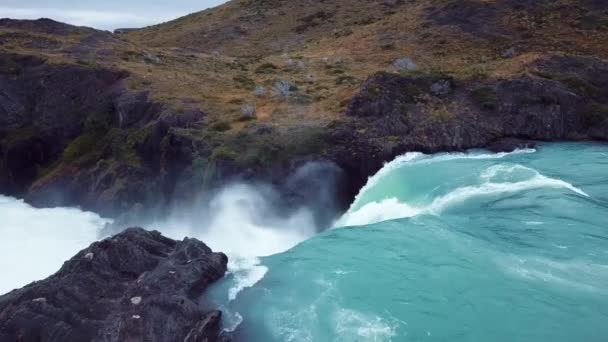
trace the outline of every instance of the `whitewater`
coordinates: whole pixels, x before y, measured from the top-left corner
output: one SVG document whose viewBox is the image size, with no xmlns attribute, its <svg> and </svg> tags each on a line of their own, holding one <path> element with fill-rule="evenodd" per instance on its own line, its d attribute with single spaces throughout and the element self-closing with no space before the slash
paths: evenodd
<svg viewBox="0 0 608 342">
<path fill-rule="evenodd" d="M 211 288 L 201 303 L 224 311 L 224 329 L 233 331 L 241 341 L 605 341 L 608 334 L 608 196 L 608 145 L 588 143 L 564 144 L 541 144 L 538 149 L 495 154 L 484 151 L 437 154 L 408 153 L 388 163 L 367 182 L 348 209 L 331 227 L 316 227 L 312 209 L 302 208 L 286 215 L 274 206 L 278 195 L 269 188 L 245 184 L 234 184 L 220 191 L 198 215 L 182 211 L 150 226 L 173 238 L 195 237 L 230 256 L 228 276 Z M 0 196 L 0 234 L 3 244 L 0 254 L 0 293 L 52 274 L 71 256 L 108 232 L 102 228 L 110 221 L 95 214 L 67 208 L 35 209 L 18 200 Z"/>
</svg>

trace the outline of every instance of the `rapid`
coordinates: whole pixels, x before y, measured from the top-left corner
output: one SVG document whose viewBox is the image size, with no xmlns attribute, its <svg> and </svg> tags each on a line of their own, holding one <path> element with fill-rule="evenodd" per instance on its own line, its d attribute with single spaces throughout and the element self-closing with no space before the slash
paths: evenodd
<svg viewBox="0 0 608 342">
<path fill-rule="evenodd" d="M 538 149 L 495 154 L 483 151 L 429 155 L 411 152 L 396 158 L 368 180 L 347 211 L 336 219 L 332 227 L 316 227 L 313 209 L 304 207 L 287 214 L 275 205 L 279 197 L 270 187 L 236 183 L 220 190 L 204 208 L 182 211 L 149 226 L 173 238 L 194 237 L 229 255 L 229 274 L 209 290 L 200 303 L 224 311 L 224 329 L 234 331 L 238 340 L 257 341 L 604 341 L 608 335 L 608 228 L 608 145 L 589 143 L 541 144 Z M 15 198 L 0 197 L 0 234 L 3 243 L 0 251 L 1 293 L 50 275 L 77 251 L 109 233 L 103 227 L 110 221 L 95 214 L 67 208 L 36 209 Z"/>
</svg>

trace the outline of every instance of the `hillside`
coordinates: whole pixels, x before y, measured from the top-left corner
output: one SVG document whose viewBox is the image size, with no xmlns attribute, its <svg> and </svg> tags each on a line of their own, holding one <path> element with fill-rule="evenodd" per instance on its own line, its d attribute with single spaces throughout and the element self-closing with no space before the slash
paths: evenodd
<svg viewBox="0 0 608 342">
<path fill-rule="evenodd" d="M 382 1 L 344 0 L 329 1 L 233 0 L 222 6 L 148 28 L 117 35 L 85 28 L 78 28 L 50 21 L 0 21 L 0 176 L 0 192 L 27 196 L 33 203 L 76 204 L 115 216 L 198 196 L 230 178 L 267 178 L 279 184 L 295 165 L 305 160 L 329 160 L 341 167 L 347 180 L 337 191 L 345 205 L 368 176 L 394 155 L 410 150 L 438 151 L 503 145 L 508 148 L 522 140 L 608 139 L 608 5 L 602 0 L 533 1 L 529 0 L 386 0 Z"/>
</svg>

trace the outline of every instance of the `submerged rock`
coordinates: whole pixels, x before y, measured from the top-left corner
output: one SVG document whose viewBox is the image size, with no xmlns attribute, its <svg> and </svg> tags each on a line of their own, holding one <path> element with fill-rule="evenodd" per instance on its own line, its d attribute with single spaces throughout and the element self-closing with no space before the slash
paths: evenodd
<svg viewBox="0 0 608 342">
<path fill-rule="evenodd" d="M 50 277 L 0 297 L 0 341 L 147 341 L 227 341 L 227 336 L 220 336 L 221 311 L 205 312 L 199 302 L 199 298 L 210 284 L 223 277 L 226 271 L 227 257 L 221 253 L 215 253 L 201 241 L 186 238 L 182 241 L 175 241 L 162 236 L 159 232 L 151 232 L 138 228 L 131 228 L 118 235 L 93 244 L 66 262 L 58 272 Z"/>
</svg>

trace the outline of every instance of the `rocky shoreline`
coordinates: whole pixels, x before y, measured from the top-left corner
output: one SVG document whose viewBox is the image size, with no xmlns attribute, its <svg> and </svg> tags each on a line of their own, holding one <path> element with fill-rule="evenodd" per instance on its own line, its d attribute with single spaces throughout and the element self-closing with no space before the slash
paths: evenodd
<svg viewBox="0 0 608 342">
<path fill-rule="evenodd" d="M 409 74 L 377 73 L 363 83 L 345 111 L 346 121 L 325 125 L 306 149 L 265 164 L 236 155 L 221 154 L 216 150 L 229 148 L 234 142 L 225 137 L 220 142 L 204 141 L 185 133 L 187 128 L 205 130 L 204 112 L 176 112 L 122 86 L 123 75 L 115 71 L 49 64 L 39 59 L 14 55 L 1 55 L 6 65 L 17 65 L 20 71 L 0 70 L 0 109 L 4 113 L 0 118 L 0 193 L 20 197 L 37 206 L 79 206 L 119 220 L 123 225 L 138 224 L 137 216 L 150 212 L 161 213 L 170 206 L 190 201 L 197 196 L 232 181 L 263 181 L 276 186 L 294 206 L 305 204 L 306 195 L 299 191 L 310 187 L 289 188 L 290 179 L 299 167 L 311 161 L 332 165 L 336 187 L 333 200 L 344 209 L 369 177 L 397 155 L 410 151 L 434 152 L 461 151 L 471 148 L 487 148 L 494 151 L 507 151 L 532 145 L 534 141 L 553 141 L 608 140 L 608 83 L 608 62 L 588 57 L 554 57 L 537 62 L 528 75 L 508 80 L 478 80 L 460 81 L 444 74 L 417 72 Z M 255 125 L 244 135 L 250 144 L 263 144 L 258 153 L 264 155 L 265 149 L 284 148 Z M 103 126 L 92 151 L 69 142 L 74 136 L 89 137 L 87 126 Z M 98 123 L 99 117 L 84 117 L 79 113 L 102 112 L 108 107 L 106 122 Z M 67 94 L 73 98 L 72 102 L 56 101 Z M 84 156 L 70 160 L 73 149 Z M 81 75 L 68 81 L 60 75 Z M 46 79 L 44 85 L 30 86 L 40 79 Z M 33 95 L 36 99 L 34 105 L 28 104 Z"/>
<path fill-rule="evenodd" d="M 227 268 L 227 257 L 222 253 L 215 253 L 203 243 L 195 239 L 186 238 L 182 241 L 171 240 L 154 231 L 147 231 L 141 228 L 130 228 L 121 233 L 92 244 L 67 261 L 59 271 L 45 280 L 35 282 L 0 297 L 0 341 L 133 341 L 160 342 L 177 341 L 198 342 L 229 341 L 230 337 L 221 333 L 221 311 L 204 311 L 199 300 L 210 285 L 224 276 Z"/>
<path fill-rule="evenodd" d="M 360 56 L 357 49 L 348 52 L 349 58 L 289 57 L 282 68 L 273 55 L 245 58 L 217 53 L 210 55 L 184 49 L 155 49 L 135 39 L 146 30 L 117 35 L 88 28 L 77 27 L 45 19 L 31 21 L 0 19 L 0 193 L 25 199 L 35 206 L 76 206 L 116 219 L 123 226 L 143 224 L 139 218 L 165 214 L 170 208 L 189 203 L 233 181 L 262 182 L 273 185 L 294 208 L 310 203 L 311 183 L 293 186 L 292 178 L 303 165 L 313 162 L 331 166 L 322 169 L 334 179 L 335 190 L 331 195 L 338 209 L 345 209 L 368 178 L 396 156 L 413 150 L 429 153 L 484 148 L 499 152 L 532 145 L 534 141 L 608 140 L 608 63 L 603 56 L 603 46 L 572 52 L 547 50 L 529 37 L 519 41 L 518 47 L 496 55 L 494 41 L 483 55 L 472 54 L 459 59 L 458 67 L 443 67 L 443 56 L 425 67 L 406 57 L 406 69 L 398 69 L 391 60 L 380 63 L 372 55 Z M 406 15 L 409 4 L 401 2 L 378 8 L 366 3 L 390 27 L 392 16 Z M 386 41 L 375 52 L 379 57 L 396 54 L 400 37 L 382 34 Z M 425 31 L 450 25 L 461 30 L 459 15 L 421 24 Z M 202 86 L 199 91 L 174 93 L 180 81 L 193 73 L 199 75 L 194 84 Z M 248 12 L 255 4 L 228 3 L 226 9 Z M 324 38 L 305 25 L 297 29 L 317 40 Z M 532 5 L 518 10 L 535 14 L 540 10 L 561 11 Z M 272 113 L 258 113 L 249 102 L 268 107 Z M 367 32 L 368 25 L 345 23 L 349 28 Z M 284 92 L 268 89 L 261 85 L 288 85 Z M 216 96 L 213 87 L 229 90 L 230 96 Z M 474 12 L 491 10 L 481 5 L 468 4 Z M 583 28 L 587 34 L 605 34 L 602 30 Z M 248 107 L 250 116 L 232 115 Z M 483 39 L 475 42 L 481 50 L 487 48 Z M 330 44 L 338 44 L 347 37 L 338 37 Z M 445 53 L 441 44 L 431 50 Z M 444 13 L 451 13 L 457 9 L 447 6 Z M 510 10 L 508 5 L 492 15 Z M 596 5 L 580 4 L 594 11 Z M 423 41 L 414 46 L 428 48 Z"/>
</svg>

